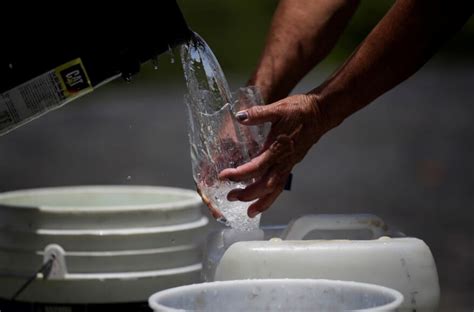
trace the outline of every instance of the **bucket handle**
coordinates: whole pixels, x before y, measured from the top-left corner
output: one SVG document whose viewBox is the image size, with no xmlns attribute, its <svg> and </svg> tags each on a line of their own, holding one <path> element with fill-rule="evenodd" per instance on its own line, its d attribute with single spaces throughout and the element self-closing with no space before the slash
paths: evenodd
<svg viewBox="0 0 474 312">
<path fill-rule="evenodd" d="M 50 272 L 48 272 L 47 278 L 54 280 L 61 279 L 65 279 L 68 273 L 66 264 L 65 255 L 65 251 L 60 245 L 56 244 L 50 244 L 45 247 L 43 255 L 43 263 L 47 262 L 50 259 L 54 259 Z"/>
<path fill-rule="evenodd" d="M 281 238 L 285 240 L 301 240 L 312 231 L 317 230 L 369 230 L 372 234 L 373 239 L 386 235 L 387 227 L 382 219 L 372 214 L 316 214 L 312 215 L 306 215 L 292 220 L 282 235 Z"/>
</svg>

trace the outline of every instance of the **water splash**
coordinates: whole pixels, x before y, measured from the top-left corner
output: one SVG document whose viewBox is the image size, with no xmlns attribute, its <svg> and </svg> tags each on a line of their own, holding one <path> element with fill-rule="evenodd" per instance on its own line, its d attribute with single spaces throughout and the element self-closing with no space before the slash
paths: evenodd
<svg viewBox="0 0 474 312">
<path fill-rule="evenodd" d="M 231 103 L 231 92 L 223 72 L 214 54 L 207 44 L 198 34 L 194 33 L 194 36 L 185 44 L 181 46 L 180 54 L 188 92 L 191 98 L 195 99 L 199 99 L 202 106 L 197 109 L 201 112 L 210 114 L 222 108 L 227 103 Z M 210 91 L 205 94 L 209 97 L 203 99 L 203 90 Z"/>
<path fill-rule="evenodd" d="M 152 58 L 152 63 L 154 70 L 158 70 L 159 68 L 159 58 L 160 57 L 156 56 Z"/>
<path fill-rule="evenodd" d="M 225 217 L 225 225 L 232 227 L 230 228 L 238 229 L 242 231 L 251 231 L 259 228 L 260 218 L 260 214 L 253 218 L 249 218 L 247 215 L 247 207 L 254 202 L 245 202 L 235 201 L 231 202 L 226 199 L 228 193 L 233 189 L 246 187 L 244 184 L 227 181 L 220 181 L 209 187 L 204 186 L 204 190 L 208 195 L 217 205 L 219 209 Z"/>
</svg>

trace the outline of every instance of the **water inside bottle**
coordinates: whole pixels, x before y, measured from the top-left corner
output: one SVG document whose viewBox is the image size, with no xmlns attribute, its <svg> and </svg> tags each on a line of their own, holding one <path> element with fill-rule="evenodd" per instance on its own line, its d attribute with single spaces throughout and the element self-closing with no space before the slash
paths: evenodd
<svg viewBox="0 0 474 312">
<path fill-rule="evenodd" d="M 218 173 L 225 168 L 238 166 L 250 160 L 246 135 L 234 118 L 233 104 L 235 100 L 222 70 L 215 56 L 210 48 L 199 35 L 195 34 L 190 40 L 181 46 L 180 55 L 188 92 L 185 101 L 187 106 L 189 121 L 189 134 L 193 172 L 193 176 L 203 198 L 208 204 L 222 213 L 225 224 L 233 228 L 241 230 L 253 230 L 259 227 L 259 217 L 251 219 L 247 215 L 247 209 L 251 202 L 229 202 L 226 198 L 229 191 L 235 188 L 242 188 L 252 181 L 235 183 L 230 181 L 222 181 L 217 178 Z"/>
</svg>

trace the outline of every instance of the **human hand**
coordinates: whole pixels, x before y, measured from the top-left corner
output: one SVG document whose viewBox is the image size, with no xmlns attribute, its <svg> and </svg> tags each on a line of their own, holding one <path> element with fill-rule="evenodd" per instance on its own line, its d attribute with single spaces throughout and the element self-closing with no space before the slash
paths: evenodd
<svg viewBox="0 0 474 312">
<path fill-rule="evenodd" d="M 255 179 L 255 182 L 242 189 L 235 189 L 228 193 L 227 200 L 232 201 L 251 201 L 258 200 L 248 207 L 248 217 L 253 217 L 269 208 L 283 190 L 288 177 L 293 167 L 302 160 L 308 151 L 329 128 L 329 123 L 319 108 L 318 97 L 312 93 L 307 95 L 294 95 L 268 105 L 254 107 L 237 113 L 236 118 L 243 125 L 256 125 L 271 121 L 271 129 L 261 153 L 250 161 L 236 168 L 227 168 L 219 173 L 219 178 L 237 182 Z"/>
</svg>

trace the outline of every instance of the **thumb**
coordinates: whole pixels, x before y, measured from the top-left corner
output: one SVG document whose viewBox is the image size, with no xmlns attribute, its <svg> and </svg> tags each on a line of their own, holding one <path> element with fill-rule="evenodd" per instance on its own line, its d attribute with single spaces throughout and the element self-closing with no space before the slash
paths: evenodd
<svg viewBox="0 0 474 312">
<path fill-rule="evenodd" d="M 280 117 L 279 110 L 276 105 L 277 103 L 265 105 L 260 106 L 256 106 L 249 109 L 240 111 L 236 113 L 235 117 L 241 124 L 248 125 L 256 125 L 261 124 L 266 122 L 270 122 L 272 123 L 277 121 Z"/>
</svg>

